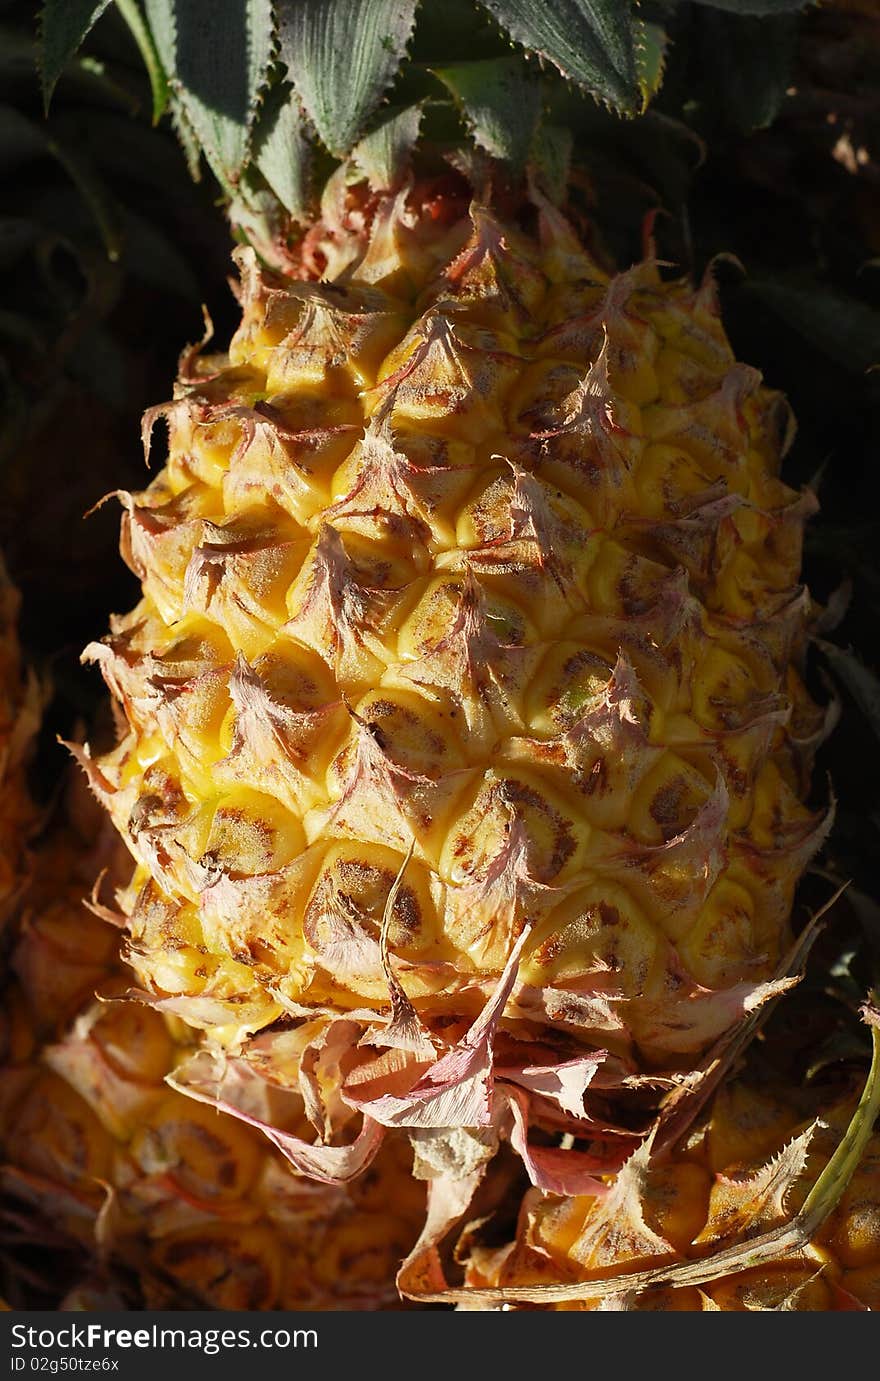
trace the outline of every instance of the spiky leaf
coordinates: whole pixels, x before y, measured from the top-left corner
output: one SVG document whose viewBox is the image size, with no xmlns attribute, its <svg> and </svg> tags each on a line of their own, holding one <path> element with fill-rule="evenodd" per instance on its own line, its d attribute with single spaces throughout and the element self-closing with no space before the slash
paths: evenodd
<svg viewBox="0 0 880 1381">
<path fill-rule="evenodd" d="M 267 263 L 277 263 L 278 247 L 283 241 L 285 233 L 285 217 L 277 195 L 268 186 L 253 163 L 245 169 L 227 207 L 227 215 L 235 237 L 251 243 Z"/>
<path fill-rule="evenodd" d="M 347 156 L 396 75 L 412 33 L 417 0 L 279 0 L 278 9 L 280 52 L 304 107 L 326 147 L 337 157 Z"/>
<path fill-rule="evenodd" d="M 153 122 L 157 123 L 166 109 L 170 95 L 166 73 L 160 60 L 153 36 L 136 0 L 116 0 L 117 8 L 127 24 L 140 52 L 150 82 L 153 106 Z"/>
<path fill-rule="evenodd" d="M 423 111 L 421 103 L 388 112 L 381 124 L 362 139 L 353 150 L 352 159 L 367 179 L 374 190 L 382 190 L 394 187 L 403 175 L 419 134 Z"/>
<path fill-rule="evenodd" d="M 479 0 L 515 42 L 553 64 L 563 75 L 624 112 L 635 113 L 639 102 L 631 6 L 618 0 L 543 0 L 539 5 L 532 0 Z"/>
<path fill-rule="evenodd" d="M 513 56 L 502 58 L 488 59 L 436 69 L 436 74 L 452 93 L 477 144 L 492 156 L 518 167 L 522 167 L 527 159 L 540 114 L 540 89 L 536 74 L 528 69 L 520 57 Z"/>
<path fill-rule="evenodd" d="M 659 90 L 663 80 L 668 39 L 665 29 L 659 24 L 646 22 L 639 19 L 634 30 L 637 78 L 642 100 L 643 109 L 647 107 L 653 97 Z"/>
<path fill-rule="evenodd" d="M 303 118 L 289 83 L 278 83 L 269 92 L 261 108 L 254 132 L 252 154 L 253 162 L 286 210 L 296 218 L 301 218 L 308 211 L 311 151 Z"/>
<path fill-rule="evenodd" d="M 41 40 L 39 58 L 44 104 L 47 110 L 56 84 L 67 62 L 72 58 L 95 23 L 108 6 L 111 0 L 46 0 L 41 17 Z"/>
<path fill-rule="evenodd" d="M 212 168 L 227 188 L 234 187 L 248 156 L 252 128 L 272 58 L 273 20 L 271 0 L 145 0 L 153 39 L 171 87 Z"/>
<path fill-rule="evenodd" d="M 730 1241 L 771 1228 L 786 1220 L 786 1206 L 792 1188 L 806 1168 L 809 1146 L 816 1129 L 815 1124 L 787 1144 L 779 1153 L 755 1170 L 730 1176 L 718 1175 L 707 1224 L 696 1239 L 698 1243 Z"/>
<path fill-rule="evenodd" d="M 573 136 L 571 130 L 565 126 L 542 122 L 539 128 L 531 150 L 532 166 L 541 187 L 550 198 L 559 205 L 564 201 L 568 186 L 573 146 Z"/>
</svg>

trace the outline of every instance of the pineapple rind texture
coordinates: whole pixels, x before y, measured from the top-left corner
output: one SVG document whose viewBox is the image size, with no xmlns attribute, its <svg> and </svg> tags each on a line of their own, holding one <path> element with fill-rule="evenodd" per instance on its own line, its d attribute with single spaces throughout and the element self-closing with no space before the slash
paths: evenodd
<svg viewBox="0 0 880 1381">
<path fill-rule="evenodd" d="M 801 804 L 821 721 L 795 671 L 811 608 L 799 581 L 802 527 L 814 503 L 777 476 L 793 428 L 785 401 L 734 358 L 720 322 L 711 273 L 700 287 L 664 279 L 653 259 L 609 278 L 555 212 L 543 207 L 528 234 L 475 204 L 466 218 L 424 224 L 398 199 L 379 205 L 368 240 L 333 249 L 322 283 L 273 279 L 240 249 L 242 320 L 226 356 L 185 355 L 174 400 L 145 417 L 146 441 L 161 416 L 169 432 L 168 463 L 142 494 L 124 494 L 122 553 L 142 583 L 142 601 L 91 648 L 129 726 L 111 754 L 79 757 L 137 861 L 128 895 L 129 957 L 147 997 L 237 1056 L 273 1024 L 308 1019 L 355 1032 L 335 1075 L 344 1104 L 389 1127 L 497 1123 L 491 1059 L 496 1041 L 522 1089 L 527 1067 L 604 1051 L 606 1087 L 640 1070 L 684 1069 L 767 995 L 788 949 L 793 888 L 829 824 Z M 257 1059 L 271 1081 L 290 1079 L 269 1033 Z M 580 1130 L 579 1107 L 556 1100 L 554 1125 Z M 548 1103 L 529 1094 L 535 1118 Z"/>
<path fill-rule="evenodd" d="M 752 1076 L 728 1081 L 716 1096 L 711 1114 L 669 1158 L 652 1160 L 640 1151 L 599 1196 L 560 1197 L 529 1190 L 521 1209 L 515 1242 L 499 1247 L 471 1246 L 466 1255 L 466 1286 L 471 1289 L 555 1286 L 584 1281 L 581 1298 L 537 1306 L 560 1310 L 629 1309 L 661 1311 L 819 1311 L 880 1308 L 880 1136 L 874 1135 L 836 1207 L 801 1250 L 781 1251 L 777 1259 L 685 1287 L 658 1286 L 648 1291 L 590 1298 L 588 1280 L 688 1261 L 698 1262 L 794 1219 L 844 1133 L 853 1105 L 848 1089 L 833 1090 L 817 1111 L 816 1094 Z"/>
<path fill-rule="evenodd" d="M 101 1269 L 107 1284 L 128 1279 L 138 1302 L 150 1307 L 209 1307 L 221 1309 L 370 1309 L 399 1307 L 394 1275 L 418 1234 L 424 1215 L 424 1186 L 411 1175 L 411 1153 L 402 1136 L 387 1140 L 379 1157 L 353 1188 L 299 1178 L 259 1133 L 170 1089 L 163 1080 L 189 1052 L 186 1026 L 141 1004 L 122 1000 L 130 980 L 118 959 L 118 934 L 81 905 L 86 871 L 96 863 L 84 840 L 71 830 L 57 834 L 38 856 L 39 879 L 31 890 L 5 991 L 0 1029 L 0 1178 L 6 1204 L 35 1224 L 34 1234 L 82 1250 L 85 1271 Z M 277 1096 L 270 1112 L 274 1125 L 303 1132 L 307 1124 L 300 1098 Z"/>
</svg>

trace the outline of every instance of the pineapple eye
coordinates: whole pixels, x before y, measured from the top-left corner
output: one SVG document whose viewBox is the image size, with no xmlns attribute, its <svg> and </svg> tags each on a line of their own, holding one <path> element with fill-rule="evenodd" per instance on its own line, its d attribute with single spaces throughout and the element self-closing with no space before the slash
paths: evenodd
<svg viewBox="0 0 880 1381">
<path fill-rule="evenodd" d="M 527 435 L 563 427 L 571 411 L 571 401 L 581 380 L 581 374 L 575 365 L 551 359 L 542 359 L 528 366 L 522 374 L 510 401 L 510 414 L 512 425 L 517 433 Z"/>
<path fill-rule="evenodd" d="M 661 844 L 683 834 L 712 794 L 712 786 L 702 774 L 671 752 L 665 752 L 659 762 L 642 778 L 632 798 L 629 827 L 634 837 L 646 844 Z"/>
<path fill-rule="evenodd" d="M 182 1194 L 210 1206 L 212 1200 L 238 1200 L 250 1192 L 261 1169 L 262 1157 L 258 1138 L 240 1122 L 230 1118 L 219 1118 L 213 1109 L 174 1094 L 165 1098 L 153 1111 L 146 1126 L 137 1133 L 132 1144 L 132 1154 L 147 1175 L 170 1176 Z"/>
<path fill-rule="evenodd" d="M 210 1299 L 212 1307 L 222 1310 L 268 1310 L 276 1307 L 284 1272 L 282 1244 L 269 1225 L 229 1224 L 210 1222 L 200 1226 L 173 1232 L 153 1246 L 150 1259 L 155 1269 L 173 1281 L 192 1297 Z"/>
<path fill-rule="evenodd" d="M 250 876 L 277 871 L 301 853 L 306 845 L 301 824 L 274 798 L 250 790 L 242 790 L 221 802 L 216 808 L 205 842 L 202 859 L 218 866 L 224 871 L 240 876 Z"/>
<path fill-rule="evenodd" d="M 104 1059 L 123 1079 L 138 1080 L 150 1083 L 160 1083 L 173 1060 L 175 1046 L 168 1026 L 160 1013 L 139 1004 L 118 1004 L 109 1008 L 106 1014 L 96 1022 L 90 1033 L 91 1038 L 100 1048 Z"/>
<path fill-rule="evenodd" d="M 373 973 L 364 949 L 361 974 L 349 973 L 347 981 L 362 985 L 365 991 L 381 990 L 384 980 L 375 950 L 388 900 L 405 857 L 390 849 L 373 846 L 369 851 L 341 843 L 328 851 L 303 913 L 303 932 L 310 945 L 320 955 L 349 941 L 356 945 L 366 940 L 371 954 Z M 392 952 L 408 958 L 439 951 L 442 939 L 434 894 L 424 866 L 410 859 L 396 894 L 389 919 L 388 944 Z M 325 962 L 332 967 L 332 957 Z"/>
<path fill-rule="evenodd" d="M 12 1162 L 28 1175 L 39 1178 L 47 1188 L 55 1187 L 55 1201 L 63 1204 L 70 1195 L 95 1213 L 99 1206 L 100 1186 L 111 1175 L 115 1148 L 113 1137 L 96 1116 L 88 1102 L 60 1075 L 44 1070 L 29 1085 L 17 1110 L 5 1149 Z"/>
<path fill-rule="evenodd" d="M 560 643 L 548 653 L 530 687 L 526 705 L 527 721 L 534 732 L 543 737 L 549 737 L 572 727 L 581 714 L 602 692 L 611 678 L 613 667 L 603 656 L 590 648 L 566 641 Z"/>
</svg>

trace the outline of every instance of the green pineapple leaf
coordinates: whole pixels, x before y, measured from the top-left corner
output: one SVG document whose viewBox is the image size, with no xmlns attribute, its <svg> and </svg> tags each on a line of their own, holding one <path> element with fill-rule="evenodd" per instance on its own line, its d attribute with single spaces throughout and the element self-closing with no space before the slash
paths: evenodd
<svg viewBox="0 0 880 1381">
<path fill-rule="evenodd" d="M 564 202 L 569 182 L 574 140 L 571 130 L 563 125 L 556 125 L 545 121 L 540 125 L 531 150 L 531 170 L 538 184 L 551 200 L 560 205 Z"/>
<path fill-rule="evenodd" d="M 645 110 L 662 85 L 665 67 L 668 37 L 664 28 L 659 24 L 638 19 L 634 30 L 637 77 L 642 100 L 642 109 Z"/>
<path fill-rule="evenodd" d="M 493 157 L 519 168 L 525 166 L 540 117 L 541 103 L 540 85 L 536 73 L 516 54 L 508 57 L 486 59 L 435 69 L 435 74 L 451 92 L 476 143 Z"/>
<path fill-rule="evenodd" d="M 153 36 L 136 0 L 116 0 L 116 6 L 126 23 L 137 45 L 146 69 L 151 89 L 153 108 L 153 124 L 157 123 L 167 108 L 170 94 L 166 73 L 160 60 Z"/>
<path fill-rule="evenodd" d="M 304 218 L 309 208 L 309 187 L 312 151 L 302 115 L 289 82 L 273 85 L 262 104 L 254 131 L 252 145 L 252 161 L 285 209 L 296 219 Z"/>
<path fill-rule="evenodd" d="M 413 31 L 417 0 L 278 0 L 277 9 L 281 56 L 305 109 L 326 148 L 338 158 L 347 156 L 396 76 Z"/>
<path fill-rule="evenodd" d="M 228 191 L 234 189 L 249 156 L 252 131 L 273 56 L 273 20 L 271 0 L 146 0 L 146 10 L 154 43 L 170 87 L 215 174 Z"/>
<path fill-rule="evenodd" d="M 395 187 L 407 166 L 413 149 L 417 143 L 424 109 L 420 104 L 388 110 L 381 124 L 362 139 L 352 151 L 352 160 L 367 179 L 372 189 L 378 191 Z"/>
<path fill-rule="evenodd" d="M 108 7 L 110 0 L 46 0 L 41 16 L 41 39 L 38 58 L 41 75 L 44 106 L 47 113 L 55 86 L 68 61 L 73 57 L 97 20 Z"/>
<path fill-rule="evenodd" d="M 286 237 L 286 216 L 277 196 L 253 162 L 245 170 L 227 206 L 227 214 L 235 239 L 252 245 L 267 264 L 279 266 L 283 259 L 283 244 Z"/>
<path fill-rule="evenodd" d="M 537 5 L 534 0 L 479 0 L 482 5 L 515 42 L 552 64 L 568 79 L 585 88 L 598 99 L 627 114 L 636 114 L 640 104 L 631 6 L 623 0 L 544 0 Z"/>
</svg>

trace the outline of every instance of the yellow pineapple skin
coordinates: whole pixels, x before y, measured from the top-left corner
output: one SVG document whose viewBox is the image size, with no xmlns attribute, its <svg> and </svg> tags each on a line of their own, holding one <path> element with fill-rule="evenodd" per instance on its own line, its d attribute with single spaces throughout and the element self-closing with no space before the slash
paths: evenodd
<svg viewBox="0 0 880 1381">
<path fill-rule="evenodd" d="M 389 970 L 439 1059 L 479 1015 L 519 941 L 523 946 L 499 1027 L 512 1039 L 541 1040 L 560 1050 L 606 1049 L 628 1068 L 687 1067 L 739 1019 L 788 951 L 793 888 L 828 825 L 801 804 L 819 721 L 795 670 L 811 607 L 799 580 L 803 523 L 814 503 L 778 478 L 793 427 L 785 401 L 731 354 L 712 285 L 665 280 L 653 259 L 609 278 L 553 209 L 542 206 L 529 229 L 502 223 L 489 207 L 427 225 L 401 197 L 379 203 L 368 236 L 330 235 L 325 282 L 299 282 L 262 273 L 251 250 L 238 250 L 242 320 L 226 355 L 185 354 L 174 401 L 146 416 L 145 437 L 163 417 L 169 436 L 168 462 L 142 494 L 123 494 L 122 553 L 142 583 L 143 600 L 85 655 L 98 662 L 128 727 L 112 753 L 79 756 L 138 865 L 127 898 L 130 961 L 151 1000 L 236 1051 L 279 1019 L 353 1014 L 367 1055 L 394 1043 Z"/>
<path fill-rule="evenodd" d="M 186 1026 L 124 996 L 131 980 L 118 958 L 118 933 L 82 906 L 83 875 L 95 871 L 94 851 L 72 829 L 56 835 L 37 857 L 37 876 L 14 950 L 0 1014 L 0 1183 L 7 1202 L 33 1221 L 36 1241 L 42 1237 L 41 1223 L 83 1249 L 85 1262 L 112 1272 L 121 1265 L 140 1286 L 140 1302 L 149 1307 L 239 1309 L 370 1309 L 399 1307 L 394 1274 L 418 1235 L 424 1215 L 424 1188 L 411 1174 L 411 1154 L 403 1137 L 387 1140 L 376 1160 L 354 1188 L 316 1183 L 296 1176 L 260 1133 L 171 1089 L 163 1080 L 191 1051 Z M 277 1098 L 271 1112 L 275 1125 L 312 1136 L 300 1098 Z"/>
<path fill-rule="evenodd" d="M 584 1281 L 582 1299 L 522 1307 L 574 1311 L 609 1308 L 609 1301 L 589 1297 L 589 1279 L 702 1259 L 792 1220 L 836 1147 L 854 1107 L 849 1090 L 837 1088 L 819 1108 L 815 1094 L 751 1076 L 727 1082 L 716 1097 L 710 1116 L 670 1157 L 654 1161 L 625 1184 L 608 1180 L 609 1197 L 544 1195 L 530 1190 L 522 1205 L 515 1242 L 497 1249 L 473 1248 L 465 1270 L 467 1287 L 521 1287 Z M 660 1286 L 636 1295 L 623 1293 L 611 1307 L 655 1311 L 795 1311 L 876 1310 L 880 1305 L 880 1136 L 875 1135 L 835 1209 L 804 1249 L 693 1287 Z M 817 1115 L 821 1120 L 809 1138 L 805 1165 L 782 1194 L 774 1192 L 773 1163 L 797 1137 L 809 1132 Z"/>
</svg>

